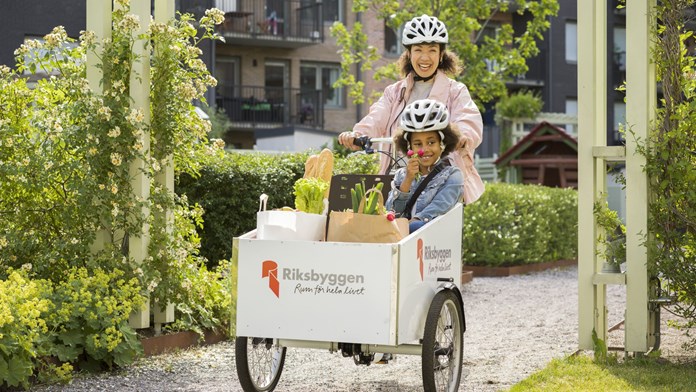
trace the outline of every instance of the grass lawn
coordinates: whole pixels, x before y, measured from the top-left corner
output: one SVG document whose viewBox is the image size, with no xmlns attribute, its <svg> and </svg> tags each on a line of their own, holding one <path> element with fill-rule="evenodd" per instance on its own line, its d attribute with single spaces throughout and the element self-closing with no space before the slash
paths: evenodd
<svg viewBox="0 0 696 392">
<path fill-rule="evenodd" d="M 512 387 L 509 392 L 536 391 L 662 391 L 668 392 L 683 391 L 696 391 L 696 361 L 682 364 L 674 364 L 662 359 L 650 357 L 620 361 L 609 359 L 608 363 L 604 364 L 594 363 L 593 358 L 586 355 L 578 355 L 552 361 L 547 367 Z"/>
</svg>

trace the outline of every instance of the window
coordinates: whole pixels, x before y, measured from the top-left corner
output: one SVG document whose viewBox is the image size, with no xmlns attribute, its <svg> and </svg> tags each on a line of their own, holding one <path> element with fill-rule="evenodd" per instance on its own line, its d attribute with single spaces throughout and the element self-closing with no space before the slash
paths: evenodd
<svg viewBox="0 0 696 392">
<path fill-rule="evenodd" d="M 626 71 L 626 29 L 622 27 L 616 27 L 612 30 L 614 34 L 613 41 L 614 48 L 613 49 L 614 59 L 613 59 L 615 63 L 618 67 L 620 71 Z"/>
<path fill-rule="evenodd" d="M 487 38 L 497 40 L 499 35 L 500 30 L 500 26 L 496 23 L 487 23 L 482 30 L 480 30 L 476 38 L 476 43 L 479 48 L 484 44 Z M 487 71 L 491 73 L 496 73 L 500 71 L 500 68 L 497 59 L 490 59 L 486 58 L 484 61 Z"/>
<path fill-rule="evenodd" d="M 620 132 L 626 123 L 626 104 L 623 102 L 614 102 L 613 108 L 614 112 L 614 123 L 613 136 L 614 142 L 620 143 L 625 142 L 624 135 Z"/>
<path fill-rule="evenodd" d="M 215 7 L 226 13 L 229 12 L 235 12 L 240 10 L 239 4 L 239 0 L 215 0 Z"/>
<path fill-rule="evenodd" d="M 287 84 L 289 80 L 289 63 L 286 61 L 266 61 L 265 66 L 265 81 L 264 85 L 266 89 L 266 99 L 275 101 L 276 102 L 282 102 L 287 101 L 285 96 Z"/>
<path fill-rule="evenodd" d="M 565 113 L 568 115 L 572 115 L 577 116 L 578 112 L 578 103 L 576 98 L 567 98 L 565 105 Z M 566 132 L 573 134 L 577 134 L 576 125 L 571 124 L 567 124 L 565 128 Z"/>
<path fill-rule="evenodd" d="M 399 56 L 403 50 L 401 42 L 401 34 L 402 30 L 401 28 L 396 31 L 392 28 L 385 22 L 384 25 L 384 51 L 386 55 L 395 56 Z"/>
<path fill-rule="evenodd" d="M 565 32 L 566 60 L 568 63 L 575 64 L 577 63 L 577 23 L 574 21 L 567 21 L 565 27 Z"/>
<path fill-rule="evenodd" d="M 343 0 L 325 0 L 322 2 L 323 6 L 323 18 L 324 22 L 332 23 L 336 21 L 344 22 L 343 9 Z"/>
<path fill-rule="evenodd" d="M 239 88 L 240 82 L 240 61 L 238 57 L 221 57 L 223 56 L 217 58 L 215 66 L 215 76 L 218 82 L 217 87 L 218 95 L 227 97 L 240 96 L 239 91 L 233 91 Z"/>
<path fill-rule="evenodd" d="M 303 96 L 310 96 L 313 92 L 320 91 L 325 107 L 330 108 L 340 108 L 344 107 L 344 95 L 343 88 L 334 88 L 333 85 L 339 77 L 341 67 L 337 64 L 333 64 L 303 63 L 300 68 L 300 83 Z"/>
</svg>

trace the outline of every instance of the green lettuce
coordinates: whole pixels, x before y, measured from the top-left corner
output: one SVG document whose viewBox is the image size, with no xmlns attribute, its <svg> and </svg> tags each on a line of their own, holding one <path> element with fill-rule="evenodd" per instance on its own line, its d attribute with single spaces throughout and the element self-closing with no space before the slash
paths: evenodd
<svg viewBox="0 0 696 392">
<path fill-rule="evenodd" d="M 322 214 L 324 207 L 324 195 L 330 184 L 322 179 L 310 177 L 311 178 L 302 178 L 296 181 L 294 185 L 295 205 L 296 209 L 307 213 Z"/>
</svg>

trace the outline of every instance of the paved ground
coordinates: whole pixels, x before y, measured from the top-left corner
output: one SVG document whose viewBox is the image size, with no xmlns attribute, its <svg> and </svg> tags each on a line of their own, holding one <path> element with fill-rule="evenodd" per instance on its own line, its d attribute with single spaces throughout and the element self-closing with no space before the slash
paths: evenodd
<svg viewBox="0 0 696 392">
<path fill-rule="evenodd" d="M 488 392 L 504 390 L 544 367 L 551 359 L 568 355 L 577 350 L 577 267 L 570 267 L 561 269 L 504 278 L 477 278 L 463 287 L 467 325 L 464 344 L 464 360 L 465 376 L 459 391 L 477 391 Z M 235 369 L 233 344 L 228 341 L 215 345 L 144 359 L 132 366 L 114 373 L 78 378 L 69 386 L 34 387 L 34 391 L 211 391 L 241 391 Z M 400 355 L 395 362 L 385 365 L 355 366 L 350 358 L 320 350 L 300 349 L 288 349 L 286 362 L 277 391 L 302 392 L 365 392 L 369 391 L 422 392 L 421 357 Z M 687 354 L 681 347 L 683 334 L 667 326 L 663 319 L 662 352 L 669 360 L 696 356 L 693 352 Z M 621 322 L 625 301 L 625 287 L 613 285 L 608 291 L 609 326 Z M 623 328 L 610 333 L 609 345 L 623 345 Z"/>
</svg>

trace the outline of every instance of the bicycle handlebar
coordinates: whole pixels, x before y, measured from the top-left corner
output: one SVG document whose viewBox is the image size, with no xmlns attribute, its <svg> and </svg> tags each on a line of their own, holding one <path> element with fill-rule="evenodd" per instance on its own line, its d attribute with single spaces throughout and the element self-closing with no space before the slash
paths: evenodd
<svg viewBox="0 0 696 392">
<path fill-rule="evenodd" d="M 354 138 L 353 143 L 355 145 L 362 148 L 365 152 L 369 154 L 374 153 L 374 149 L 372 148 L 372 144 L 377 143 L 393 143 L 393 138 L 371 138 L 368 136 L 361 136 Z"/>
</svg>

